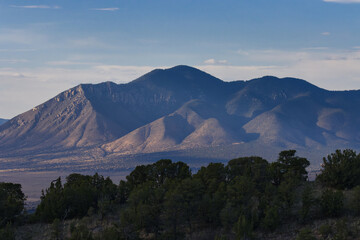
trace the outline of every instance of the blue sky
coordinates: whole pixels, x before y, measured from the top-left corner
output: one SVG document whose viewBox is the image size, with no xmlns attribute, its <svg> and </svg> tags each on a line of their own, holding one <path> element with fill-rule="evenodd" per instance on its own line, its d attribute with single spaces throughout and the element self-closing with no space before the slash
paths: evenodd
<svg viewBox="0 0 360 240">
<path fill-rule="evenodd" d="M 192 65 L 208 72 L 224 80 L 246 80 L 264 75 L 287 76 L 302 78 L 321 87 L 328 89 L 360 89 L 360 0 L 173 0 L 1 0 L 0 5 L 0 117 L 10 118 L 43 102 L 60 92 L 81 83 L 96 83 L 105 81 L 128 82 L 155 68 L 165 68 L 180 64 Z"/>
</svg>

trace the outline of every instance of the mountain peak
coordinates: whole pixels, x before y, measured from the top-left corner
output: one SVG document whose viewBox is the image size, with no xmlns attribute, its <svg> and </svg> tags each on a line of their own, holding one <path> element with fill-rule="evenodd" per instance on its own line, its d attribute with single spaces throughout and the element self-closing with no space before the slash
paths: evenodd
<svg viewBox="0 0 360 240">
<path fill-rule="evenodd" d="M 179 65 L 174 67 L 166 69 L 156 69 L 150 72 L 131 82 L 133 84 L 152 84 L 164 86 L 168 86 L 173 84 L 177 85 L 181 84 L 182 85 L 192 84 L 190 85 L 214 84 L 218 84 L 223 82 L 223 81 L 211 75 L 196 68 L 184 65 Z"/>
<path fill-rule="evenodd" d="M 283 90 L 299 92 L 315 91 L 324 90 L 306 81 L 301 79 L 288 77 L 284 78 L 280 78 L 273 76 L 263 76 L 263 77 L 251 80 L 249 80 L 247 85 L 252 88 L 256 86 L 257 89 L 263 89 L 264 91 L 268 91 L 272 89 L 275 90 Z"/>
</svg>

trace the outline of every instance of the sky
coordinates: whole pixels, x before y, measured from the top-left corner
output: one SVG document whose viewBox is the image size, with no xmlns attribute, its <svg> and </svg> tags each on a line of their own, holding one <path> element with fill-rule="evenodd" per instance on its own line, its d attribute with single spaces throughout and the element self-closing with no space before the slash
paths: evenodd
<svg viewBox="0 0 360 240">
<path fill-rule="evenodd" d="M 40 104 L 61 92 L 82 83 L 97 83 L 107 81 L 126 83 L 156 68 L 166 68 L 178 65 L 187 65 L 199 68 L 225 81 L 246 80 L 267 75 L 302 78 L 320 87 L 331 90 L 360 89 L 360 0 L 163 0 L 0 0 L 0 118 L 11 118 Z"/>
</svg>

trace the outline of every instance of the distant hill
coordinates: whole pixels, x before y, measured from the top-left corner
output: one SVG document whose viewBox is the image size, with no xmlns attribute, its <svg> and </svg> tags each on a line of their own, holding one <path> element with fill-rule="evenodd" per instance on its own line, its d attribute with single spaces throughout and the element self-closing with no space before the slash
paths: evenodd
<svg viewBox="0 0 360 240">
<path fill-rule="evenodd" d="M 170 158 L 187 161 L 194 165 L 208 161 L 227 160 L 237 156 L 260 155 L 272 159 L 281 150 L 291 148 L 308 157 L 315 166 L 320 162 L 322 156 L 338 148 L 351 148 L 360 149 L 360 110 L 360 91 L 329 91 L 317 87 L 303 80 L 292 78 L 279 78 L 268 76 L 248 81 L 225 82 L 197 69 L 186 66 L 177 66 L 172 68 L 163 70 L 157 69 L 127 84 L 117 84 L 110 82 L 98 84 L 83 84 L 63 92 L 46 102 L 12 119 L 0 126 L 0 161 L 6 162 L 2 168 L 20 167 L 35 169 L 46 168 L 104 168 L 108 169 L 133 167 L 140 162 L 149 162 L 163 158 Z"/>
<path fill-rule="evenodd" d="M 1 119 L 0 117 L 0 125 L 4 124 L 4 123 L 9 120 L 5 119 Z"/>
</svg>

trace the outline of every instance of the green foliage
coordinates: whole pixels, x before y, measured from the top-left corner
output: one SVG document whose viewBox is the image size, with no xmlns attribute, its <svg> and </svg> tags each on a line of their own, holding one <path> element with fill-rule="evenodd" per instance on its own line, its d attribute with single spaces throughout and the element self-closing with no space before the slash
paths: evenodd
<svg viewBox="0 0 360 240">
<path fill-rule="evenodd" d="M 288 151 L 283 151 L 279 153 L 278 161 L 270 164 L 269 170 L 272 178 L 272 182 L 276 185 L 280 185 L 284 181 L 290 181 L 298 183 L 299 182 L 306 181 L 308 176 L 307 175 L 306 167 L 310 166 L 310 162 L 306 158 L 302 158 L 297 156 L 295 156 L 296 150 L 286 150 Z"/>
<path fill-rule="evenodd" d="M 19 184 L 8 183 L 0 182 L 0 228 L 5 225 L 9 222 L 14 221 L 15 218 L 23 211 L 24 207 L 25 196 L 23 192 L 21 190 L 21 185 Z"/>
<path fill-rule="evenodd" d="M 269 205 L 265 212 L 265 216 L 262 221 L 262 227 L 266 230 L 270 231 L 274 231 L 279 225 L 280 223 L 280 219 L 278 207 L 275 205 Z"/>
<path fill-rule="evenodd" d="M 234 159 L 228 162 L 228 164 L 226 168 L 228 176 L 229 181 L 231 181 L 237 177 L 238 176 L 242 176 L 247 177 L 251 179 L 259 186 L 266 182 L 270 179 L 270 176 L 268 170 L 269 163 L 267 161 L 260 157 L 253 156 L 251 157 L 245 157 Z"/>
<path fill-rule="evenodd" d="M 350 149 L 342 150 L 336 150 L 336 152 L 331 154 L 326 157 L 328 158 L 323 158 L 323 167 L 322 171 L 320 175 L 318 175 L 317 179 L 326 186 L 335 188 L 340 189 L 350 189 L 360 184 L 360 155 L 357 155 L 356 152 Z"/>
<path fill-rule="evenodd" d="M 343 207 L 344 196 L 342 192 L 343 191 L 334 191 L 330 189 L 326 189 L 322 194 L 321 196 L 320 203 L 322 211 L 324 216 L 329 217 L 337 217 L 341 215 Z"/>
<path fill-rule="evenodd" d="M 126 213 L 128 217 L 127 221 L 135 226 L 138 231 L 140 231 L 143 229 L 148 233 L 158 233 L 160 229 L 160 216 L 162 208 L 162 203 L 164 195 L 164 191 L 162 188 L 158 188 L 151 182 L 147 182 L 137 186 L 133 191 L 132 191 L 128 200 L 128 208 L 126 209 Z"/>
<path fill-rule="evenodd" d="M 117 186 L 108 178 L 104 179 L 104 177 L 97 174 L 93 176 L 87 176 L 79 174 L 71 174 L 66 178 L 67 182 L 63 186 L 60 178 L 52 182 L 50 186 L 45 193 L 43 192 L 40 203 L 36 210 L 36 214 L 41 221 L 50 222 L 57 218 L 62 219 L 68 219 L 85 216 L 90 208 L 99 209 L 102 211 L 109 210 L 112 202 L 115 201 L 117 193 Z"/>
<path fill-rule="evenodd" d="M 7 223 L 5 228 L 1 229 L 0 230 L 0 239 L 3 240 L 15 240 L 15 233 L 13 228 L 10 223 Z"/>
<path fill-rule="evenodd" d="M 126 178 L 132 188 L 133 187 L 142 184 L 149 181 L 156 183 L 158 185 L 164 184 L 167 179 L 179 179 L 179 180 L 187 178 L 191 176 L 191 172 L 189 166 L 182 162 L 171 163 L 173 162 L 167 159 L 163 159 L 156 162 L 156 163 L 148 165 L 141 165 L 136 167 Z"/>
<path fill-rule="evenodd" d="M 307 222 L 305 221 L 309 218 L 309 214 L 311 209 L 315 202 L 315 199 L 313 195 L 313 192 L 310 186 L 306 186 L 303 192 L 302 191 L 301 204 L 301 209 L 299 213 L 301 223 L 302 222 Z"/>
<path fill-rule="evenodd" d="M 253 239 L 253 224 L 251 219 L 247 219 L 245 215 L 241 215 L 238 220 L 234 227 L 236 235 L 236 239 L 239 240 L 248 240 Z"/>
<path fill-rule="evenodd" d="M 92 234 L 89 230 L 84 224 L 79 224 L 81 225 L 76 226 L 71 233 L 71 236 L 69 240 L 93 240 L 93 238 Z"/>
<path fill-rule="evenodd" d="M 336 222 L 335 226 L 336 232 L 334 238 L 338 240 L 344 240 L 348 239 L 349 235 L 351 235 L 351 233 L 348 228 L 347 223 L 344 219 L 340 219 Z"/>
<path fill-rule="evenodd" d="M 94 239 L 99 240 L 124 240 L 126 239 L 123 235 L 122 233 L 117 227 L 113 226 L 105 229 L 94 237 Z"/>
<path fill-rule="evenodd" d="M 230 234 L 218 238 L 228 239 L 235 237 L 239 239 L 254 239 L 253 233 L 261 230 L 274 231 L 286 221 L 292 221 L 296 218 L 304 223 L 312 217 L 334 217 L 342 215 L 344 197 L 342 192 L 328 189 L 322 192 L 320 199 L 315 199 L 316 192 L 313 184 L 306 182 L 307 178 L 306 168 L 309 164 L 308 160 L 295 155 L 296 150 L 280 151 L 278 160 L 270 164 L 264 159 L 255 156 L 233 159 L 225 166 L 221 163 L 211 163 L 207 166 L 201 167 L 197 173 L 192 175 L 189 166 L 181 162 L 174 163 L 170 160 L 161 160 L 153 164 L 138 166 L 117 186 L 109 179 L 96 174 L 92 177 L 79 174 L 72 174 L 67 177 L 64 186 L 59 178 L 51 183 L 49 188 L 44 191 L 39 205 L 36 211 L 36 215 L 41 221 L 52 222 L 53 238 L 61 238 L 61 229 L 60 224 L 63 220 L 81 217 L 87 215 L 102 218 L 115 210 L 115 203 L 121 219 L 118 226 L 108 227 L 92 236 L 91 231 L 83 224 L 77 225 L 73 223 L 70 227 L 72 239 L 181 239 L 195 237 L 194 232 L 205 232 L 210 229 Z M 298 233 L 297 239 L 314 239 L 310 230 L 304 229 Z M 353 209 L 358 209 L 360 194 L 356 195 L 360 190 L 354 188 Z M 331 236 L 346 236 L 337 229 Z M 321 206 L 322 216 L 319 212 L 317 206 Z"/>
<path fill-rule="evenodd" d="M 358 186 L 353 189 L 353 197 L 352 201 L 351 206 L 354 211 L 354 212 L 356 215 L 360 215 L 360 186 Z"/>
<path fill-rule="evenodd" d="M 229 238 L 225 235 L 219 234 L 221 235 L 216 235 L 214 239 L 215 240 L 229 240 Z"/>
<path fill-rule="evenodd" d="M 56 240 L 60 239 L 61 235 L 61 222 L 57 217 L 53 222 L 51 227 L 52 229 L 52 235 L 53 239 L 57 239 Z"/>
<path fill-rule="evenodd" d="M 174 188 L 166 193 L 164 200 L 164 206 L 161 218 L 165 232 L 166 237 L 169 239 L 182 239 L 183 235 L 180 230 L 181 225 L 185 222 L 186 218 L 185 214 L 183 210 L 184 197 L 182 193 L 180 192 L 178 188 Z"/>
<path fill-rule="evenodd" d="M 319 227 L 319 232 L 324 240 L 325 239 L 326 239 L 333 233 L 332 228 L 329 224 L 324 224 Z"/>
<path fill-rule="evenodd" d="M 307 228 L 302 228 L 304 229 L 301 229 L 298 235 L 297 234 L 296 240 L 316 240 L 316 238 L 312 232 L 311 229 Z"/>
</svg>

